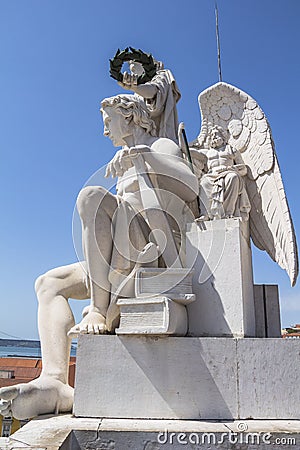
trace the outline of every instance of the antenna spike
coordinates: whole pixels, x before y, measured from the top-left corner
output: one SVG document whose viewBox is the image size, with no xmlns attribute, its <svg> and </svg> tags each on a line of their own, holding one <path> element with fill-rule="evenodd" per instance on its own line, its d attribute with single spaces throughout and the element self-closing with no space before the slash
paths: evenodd
<svg viewBox="0 0 300 450">
<path fill-rule="evenodd" d="M 216 32 L 217 48 L 218 66 L 219 79 L 220 83 L 222 81 L 222 77 L 221 60 L 220 41 L 219 30 L 218 15 L 218 11 L 217 2 L 215 2 L 215 10 L 216 28 Z"/>
</svg>

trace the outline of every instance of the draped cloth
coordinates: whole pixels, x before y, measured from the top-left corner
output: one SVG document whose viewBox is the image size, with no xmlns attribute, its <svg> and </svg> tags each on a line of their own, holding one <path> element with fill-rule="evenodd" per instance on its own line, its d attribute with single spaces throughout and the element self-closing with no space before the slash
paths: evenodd
<svg viewBox="0 0 300 450">
<path fill-rule="evenodd" d="M 155 97 L 150 99 L 143 99 L 150 116 L 154 121 L 156 125 L 158 137 L 165 137 L 177 142 L 178 140 L 178 118 L 176 104 L 181 97 L 181 95 L 175 79 L 170 70 L 159 70 L 152 80 L 145 84 L 155 85 L 157 92 Z M 138 94 L 134 94 L 140 98 L 141 98 Z"/>
<path fill-rule="evenodd" d="M 250 202 L 245 187 L 243 178 L 237 171 L 232 168 L 229 168 L 222 172 L 210 172 L 202 176 L 200 183 L 200 192 L 201 214 L 207 215 L 210 219 L 217 218 L 223 218 L 226 216 L 231 216 L 240 217 L 244 220 L 247 220 L 251 207 Z"/>
</svg>

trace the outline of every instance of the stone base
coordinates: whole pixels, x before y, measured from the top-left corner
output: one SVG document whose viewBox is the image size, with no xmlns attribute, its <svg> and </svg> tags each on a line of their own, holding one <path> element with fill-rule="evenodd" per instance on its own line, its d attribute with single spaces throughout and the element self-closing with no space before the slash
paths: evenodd
<svg viewBox="0 0 300 450">
<path fill-rule="evenodd" d="M 74 415 L 81 417 L 134 418 L 207 420 L 262 419 L 298 419 L 299 415 L 300 390 L 296 365 L 300 350 L 300 340 L 268 339 L 197 338 L 114 336 L 93 336 L 85 335 L 79 337 L 77 359 Z"/>
<path fill-rule="evenodd" d="M 219 450 L 237 449 L 250 450 L 268 450 L 272 447 L 272 450 L 295 450 L 299 448 L 300 436 L 300 421 L 242 421 L 218 422 L 167 420 L 97 419 L 87 419 L 75 418 L 70 415 L 62 415 L 58 416 L 46 416 L 33 420 L 2 443 L 0 437 L 0 450 L 34 449 L 39 450 L 138 450 L 190 450 L 194 449 Z"/>
<path fill-rule="evenodd" d="M 189 322 L 189 336 L 204 336 L 255 337 L 255 320 L 252 265 L 252 257 L 251 253 L 248 222 L 243 222 L 238 218 L 189 223 L 186 235 L 186 243 L 187 267 L 194 267 L 193 286 L 193 292 L 196 296 L 196 301 L 187 307 Z"/>
</svg>

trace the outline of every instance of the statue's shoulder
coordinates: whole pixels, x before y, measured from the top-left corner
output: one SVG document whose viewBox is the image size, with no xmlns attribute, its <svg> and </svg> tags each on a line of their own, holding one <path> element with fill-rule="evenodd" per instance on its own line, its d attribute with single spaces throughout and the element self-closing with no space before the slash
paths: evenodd
<svg viewBox="0 0 300 450">
<path fill-rule="evenodd" d="M 168 138 L 161 137 L 157 139 L 156 139 L 151 146 L 151 150 L 154 152 L 163 153 L 175 156 L 182 157 L 182 153 L 178 145 L 172 140 Z"/>
</svg>

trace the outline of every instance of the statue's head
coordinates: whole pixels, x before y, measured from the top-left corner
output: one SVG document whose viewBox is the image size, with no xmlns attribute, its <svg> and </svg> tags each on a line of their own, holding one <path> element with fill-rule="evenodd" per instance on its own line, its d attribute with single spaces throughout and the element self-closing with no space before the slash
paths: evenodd
<svg viewBox="0 0 300 450">
<path fill-rule="evenodd" d="M 123 94 L 101 100 L 101 111 L 103 116 L 104 126 L 104 135 L 110 137 L 110 138 L 115 146 L 121 146 L 127 143 L 123 140 L 128 136 L 133 135 L 137 127 L 141 128 L 144 132 L 156 137 L 156 127 L 154 122 L 150 117 L 145 105 L 143 101 L 134 95 L 129 95 Z"/>
<path fill-rule="evenodd" d="M 227 141 L 226 134 L 223 128 L 219 126 L 213 126 L 210 131 L 209 134 L 209 146 L 213 148 L 219 148 L 223 146 L 226 142 Z"/>
</svg>

